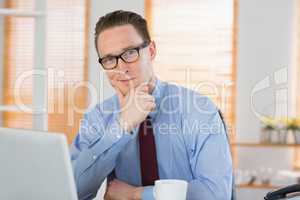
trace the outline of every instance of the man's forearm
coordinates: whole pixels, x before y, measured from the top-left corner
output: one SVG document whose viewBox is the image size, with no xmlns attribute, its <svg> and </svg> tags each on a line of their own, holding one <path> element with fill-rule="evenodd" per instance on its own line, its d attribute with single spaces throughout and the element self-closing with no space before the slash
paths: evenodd
<svg viewBox="0 0 300 200">
<path fill-rule="evenodd" d="M 115 166 L 115 162 L 119 153 L 133 137 L 129 134 L 125 134 L 123 130 L 119 126 L 117 122 L 114 122 L 111 126 L 115 125 L 116 126 L 106 130 L 104 135 L 93 145 L 79 150 L 74 144 L 71 149 L 72 157 L 72 161 L 76 183 L 79 196 L 83 196 L 87 195 L 87 193 L 92 191 L 96 193 L 101 184 L 108 174 L 113 170 Z"/>
</svg>

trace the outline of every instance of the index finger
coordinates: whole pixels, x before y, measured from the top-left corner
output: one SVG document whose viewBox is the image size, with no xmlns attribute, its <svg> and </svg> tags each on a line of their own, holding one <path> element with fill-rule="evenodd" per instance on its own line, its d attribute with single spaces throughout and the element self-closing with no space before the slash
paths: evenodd
<svg viewBox="0 0 300 200">
<path fill-rule="evenodd" d="M 149 88 L 150 90 L 149 83 L 148 82 L 144 82 L 140 84 L 136 87 L 136 89 L 135 90 L 139 92 L 142 92 L 150 94 L 149 93 Z"/>
</svg>

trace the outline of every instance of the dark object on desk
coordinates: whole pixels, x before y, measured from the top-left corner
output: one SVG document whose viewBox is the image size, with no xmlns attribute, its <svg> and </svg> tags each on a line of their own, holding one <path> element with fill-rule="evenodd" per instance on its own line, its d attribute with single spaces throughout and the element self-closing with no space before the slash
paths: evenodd
<svg viewBox="0 0 300 200">
<path fill-rule="evenodd" d="M 272 192 L 270 192 L 263 198 L 266 200 L 275 200 L 292 199 L 296 199 L 296 197 L 298 197 L 297 199 L 300 199 L 300 184 L 295 184 L 277 190 Z"/>
</svg>

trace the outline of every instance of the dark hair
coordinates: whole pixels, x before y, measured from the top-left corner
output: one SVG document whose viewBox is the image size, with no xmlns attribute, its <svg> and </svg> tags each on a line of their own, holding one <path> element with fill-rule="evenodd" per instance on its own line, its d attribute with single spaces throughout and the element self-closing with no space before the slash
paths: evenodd
<svg viewBox="0 0 300 200">
<path fill-rule="evenodd" d="M 111 12 L 99 18 L 98 22 L 96 23 L 94 37 L 95 46 L 98 53 L 97 41 L 100 34 L 100 33 L 109 28 L 111 28 L 117 26 L 125 25 L 130 24 L 135 28 L 144 41 L 145 42 L 150 42 L 151 40 L 149 32 L 147 27 L 147 23 L 145 19 L 143 17 L 136 13 L 130 11 L 116 10 L 118 11 Z"/>
</svg>

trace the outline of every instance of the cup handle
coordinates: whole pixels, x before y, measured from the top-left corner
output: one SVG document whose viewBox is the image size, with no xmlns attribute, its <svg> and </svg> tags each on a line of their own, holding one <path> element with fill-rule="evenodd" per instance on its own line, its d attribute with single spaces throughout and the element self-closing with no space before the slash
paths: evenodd
<svg viewBox="0 0 300 200">
<path fill-rule="evenodd" d="M 153 190 L 153 194 L 155 200 L 156 198 L 156 187 L 154 185 Z"/>
</svg>

